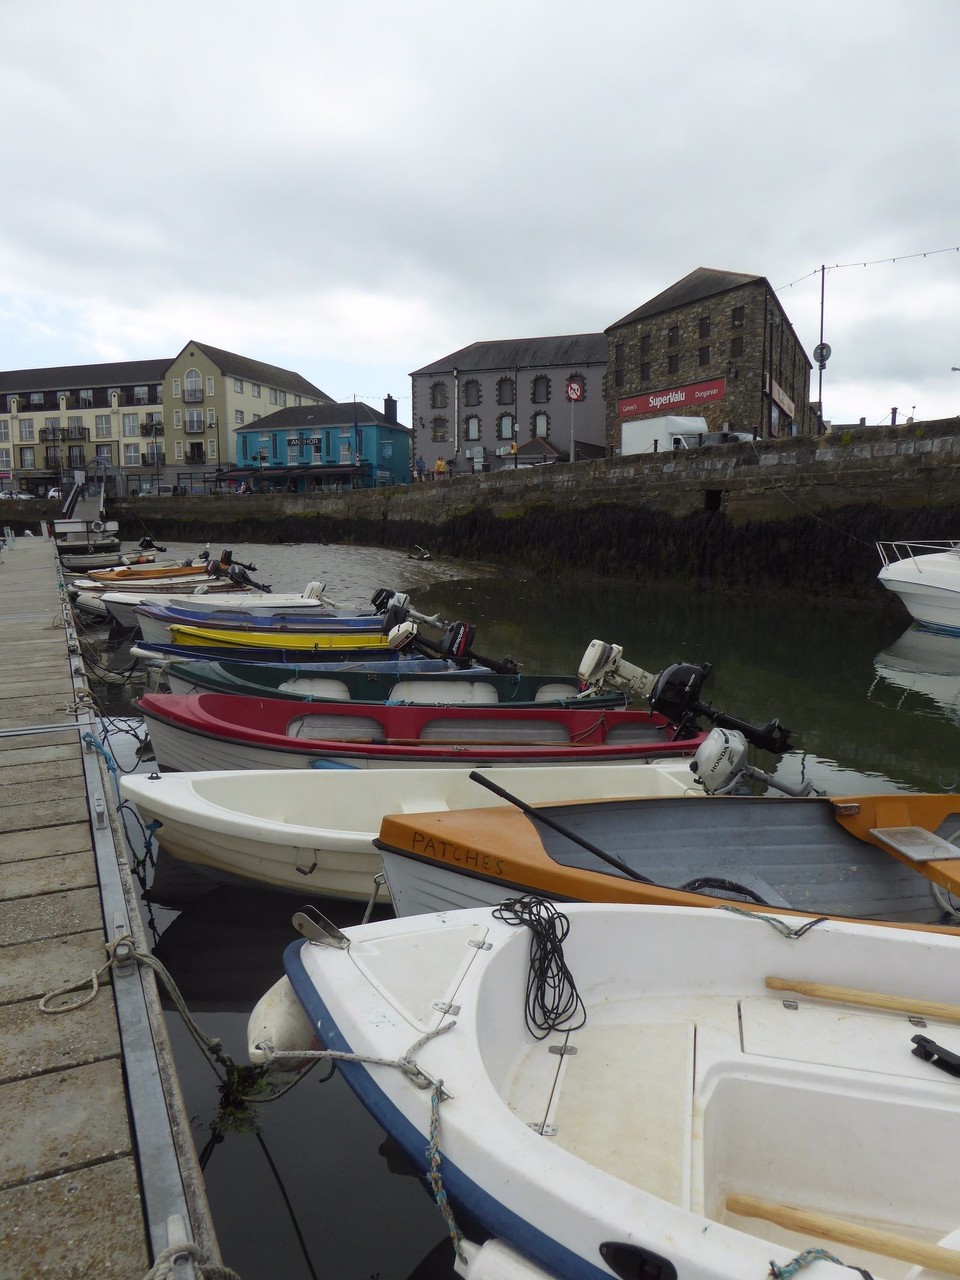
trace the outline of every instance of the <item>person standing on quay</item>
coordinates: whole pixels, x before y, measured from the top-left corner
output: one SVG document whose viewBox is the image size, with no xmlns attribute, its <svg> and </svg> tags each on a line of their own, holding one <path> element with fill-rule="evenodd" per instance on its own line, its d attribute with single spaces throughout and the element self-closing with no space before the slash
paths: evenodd
<svg viewBox="0 0 960 1280">
<path fill-rule="evenodd" d="M 434 471 L 435 479 L 441 479 L 447 472 L 447 466 L 443 457 L 439 456 L 436 461 Z"/>
<path fill-rule="evenodd" d="M 415 464 L 415 468 L 417 481 L 421 483 L 424 482 L 425 476 L 425 464 L 422 455 L 418 455 Z"/>
</svg>

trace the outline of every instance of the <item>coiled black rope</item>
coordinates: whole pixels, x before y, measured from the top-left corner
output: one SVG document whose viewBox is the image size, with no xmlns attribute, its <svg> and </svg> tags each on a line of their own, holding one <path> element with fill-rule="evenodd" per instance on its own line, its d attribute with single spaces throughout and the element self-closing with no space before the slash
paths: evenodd
<svg viewBox="0 0 960 1280">
<path fill-rule="evenodd" d="M 506 900 L 494 909 L 493 916 L 513 926 L 524 925 L 531 930 L 530 958 L 525 1001 L 525 1019 L 527 1028 L 536 1039 L 542 1040 L 553 1030 L 573 1031 L 583 1026 L 586 1020 L 585 1008 L 564 958 L 562 945 L 569 932 L 569 920 L 548 901 L 531 896 Z"/>
</svg>

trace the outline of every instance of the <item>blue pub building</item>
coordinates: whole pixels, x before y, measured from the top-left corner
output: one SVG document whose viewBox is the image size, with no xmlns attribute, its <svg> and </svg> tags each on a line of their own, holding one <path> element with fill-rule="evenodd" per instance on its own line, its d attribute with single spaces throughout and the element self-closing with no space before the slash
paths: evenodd
<svg viewBox="0 0 960 1280">
<path fill-rule="evenodd" d="M 387 395 L 382 413 L 361 401 L 298 406 L 283 409 L 235 429 L 237 440 L 237 467 L 224 477 L 258 492 L 312 493 L 408 484 L 411 479 L 411 430 L 397 422 L 397 401 Z"/>
</svg>

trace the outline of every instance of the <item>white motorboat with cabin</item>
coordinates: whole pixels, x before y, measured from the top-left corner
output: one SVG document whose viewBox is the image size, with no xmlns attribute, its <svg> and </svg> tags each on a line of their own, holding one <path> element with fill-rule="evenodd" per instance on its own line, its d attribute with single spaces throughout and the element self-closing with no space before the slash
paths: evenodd
<svg viewBox="0 0 960 1280">
<path fill-rule="evenodd" d="M 946 634 L 960 636 L 960 540 L 932 541 L 878 541 L 877 546 L 882 562 L 878 577 L 880 583 L 899 598 L 919 626 Z"/>
</svg>

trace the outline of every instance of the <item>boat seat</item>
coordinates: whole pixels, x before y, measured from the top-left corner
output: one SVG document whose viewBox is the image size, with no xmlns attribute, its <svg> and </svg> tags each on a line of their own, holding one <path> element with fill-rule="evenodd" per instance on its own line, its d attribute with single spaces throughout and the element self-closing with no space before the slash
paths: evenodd
<svg viewBox="0 0 960 1280">
<path fill-rule="evenodd" d="M 960 847 L 924 828 L 913 826 L 871 828 L 871 834 L 912 861 L 919 862 L 960 858 Z"/>
<path fill-rule="evenodd" d="M 460 704 L 495 704 L 499 701 L 496 689 L 488 682 L 458 679 L 449 681 L 399 680 L 390 689 L 389 701 L 396 703 L 432 703 L 437 705 Z"/>
<path fill-rule="evenodd" d="M 374 742 L 382 742 L 386 740 L 383 728 L 379 721 L 371 717 L 361 716 L 335 716 L 319 714 L 305 714 L 290 721 L 287 727 L 288 736 L 299 739 Z"/>
<path fill-rule="evenodd" d="M 577 690 L 571 683 L 557 682 L 543 684 L 536 693 L 535 701 L 540 702 L 570 699 L 576 696 Z"/>
<path fill-rule="evenodd" d="M 343 701 L 350 701 L 350 693 L 344 681 L 334 679 L 304 676 L 292 678 L 278 685 L 278 691 L 293 693 L 304 696 Z"/>
<path fill-rule="evenodd" d="M 535 720 L 502 720 L 498 719 L 458 720 L 451 718 L 442 718 L 425 723 L 419 738 L 422 742 L 439 741 L 473 743 L 567 745 L 570 741 L 569 731 L 564 724 L 557 722 L 543 722 Z"/>
</svg>

